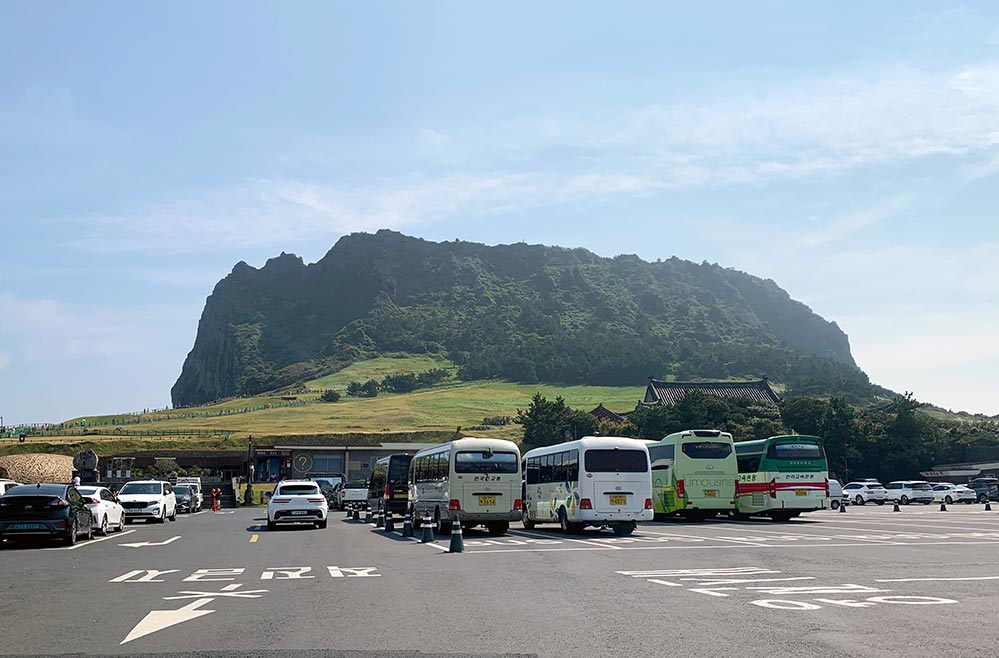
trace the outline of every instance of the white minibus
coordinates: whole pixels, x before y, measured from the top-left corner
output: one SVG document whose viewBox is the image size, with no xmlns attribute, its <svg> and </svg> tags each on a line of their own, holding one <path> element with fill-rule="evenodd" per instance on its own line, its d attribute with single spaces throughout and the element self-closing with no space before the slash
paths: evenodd
<svg viewBox="0 0 999 658">
<path fill-rule="evenodd" d="M 483 524 L 491 535 L 505 534 L 511 521 L 520 519 L 522 474 L 520 451 L 516 444 L 508 440 L 467 437 L 421 450 L 413 457 L 409 471 L 409 501 L 413 516 L 413 524 L 417 529 L 422 525 L 425 513 L 429 512 L 438 533 L 449 533 L 456 518 L 465 529 Z"/>
<path fill-rule="evenodd" d="M 615 437 L 585 437 L 579 440 L 531 450 L 524 455 L 525 473 L 523 513 L 523 526 L 531 530 L 537 523 L 559 523 L 565 534 L 576 534 L 589 525 L 608 526 L 617 534 L 626 535 L 633 532 L 638 521 L 653 521 L 652 487 L 649 454 L 645 441 Z"/>
</svg>

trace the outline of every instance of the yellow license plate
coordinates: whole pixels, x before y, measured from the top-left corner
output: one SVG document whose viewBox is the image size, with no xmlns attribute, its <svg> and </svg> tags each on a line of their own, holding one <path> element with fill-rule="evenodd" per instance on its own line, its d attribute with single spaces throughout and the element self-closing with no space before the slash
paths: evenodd
<svg viewBox="0 0 999 658">
<path fill-rule="evenodd" d="M 718 490 L 704 490 L 704 493 L 705 497 L 716 498 L 718 495 Z"/>
<path fill-rule="evenodd" d="M 795 495 L 798 496 L 803 496 L 807 495 L 807 491 L 802 489 L 797 489 L 799 490 L 795 490 Z"/>
<path fill-rule="evenodd" d="M 627 504 L 627 496 L 623 495 L 610 495 L 610 504 L 615 505 L 622 506 Z"/>
<path fill-rule="evenodd" d="M 479 506 L 485 507 L 494 506 L 496 505 L 496 496 L 479 496 L 478 498 Z"/>
</svg>

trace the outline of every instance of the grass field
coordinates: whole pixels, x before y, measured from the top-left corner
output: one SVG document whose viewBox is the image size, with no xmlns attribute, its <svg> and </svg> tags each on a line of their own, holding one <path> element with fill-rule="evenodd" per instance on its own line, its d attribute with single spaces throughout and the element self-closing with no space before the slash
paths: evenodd
<svg viewBox="0 0 999 658">
<path fill-rule="evenodd" d="M 350 381 L 364 382 L 370 379 L 381 380 L 387 375 L 418 373 L 433 369 L 444 369 L 453 373 L 456 369 L 453 363 L 442 357 L 428 356 L 423 355 L 419 356 L 404 354 L 382 356 L 354 364 L 340 371 L 324 377 L 306 382 L 306 386 L 312 389 L 335 389 L 343 393 Z"/>
</svg>

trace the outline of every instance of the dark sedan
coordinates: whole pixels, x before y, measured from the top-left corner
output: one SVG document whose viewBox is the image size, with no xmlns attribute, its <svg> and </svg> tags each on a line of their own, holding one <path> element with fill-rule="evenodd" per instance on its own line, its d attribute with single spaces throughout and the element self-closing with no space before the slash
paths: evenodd
<svg viewBox="0 0 999 658">
<path fill-rule="evenodd" d="M 93 516 L 83 497 L 74 486 L 62 484 L 18 485 L 8 490 L 0 499 L 0 540 L 18 538 L 58 538 L 68 545 L 74 545 L 81 534 L 89 540 L 92 536 Z"/>
</svg>

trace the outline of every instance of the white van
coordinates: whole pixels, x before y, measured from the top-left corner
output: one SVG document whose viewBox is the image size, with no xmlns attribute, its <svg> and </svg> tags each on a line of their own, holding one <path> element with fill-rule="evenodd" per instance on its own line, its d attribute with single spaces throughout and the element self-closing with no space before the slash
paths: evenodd
<svg viewBox="0 0 999 658">
<path fill-rule="evenodd" d="M 524 454 L 525 472 L 523 514 L 522 520 L 525 528 L 532 529 L 537 523 L 559 523 L 565 534 L 576 534 L 588 526 L 609 526 L 616 534 L 627 535 L 634 531 L 638 521 L 653 521 L 652 483 L 649 454 L 646 442 L 628 438 L 610 437 L 585 437 L 575 441 L 534 449 Z"/>
</svg>

